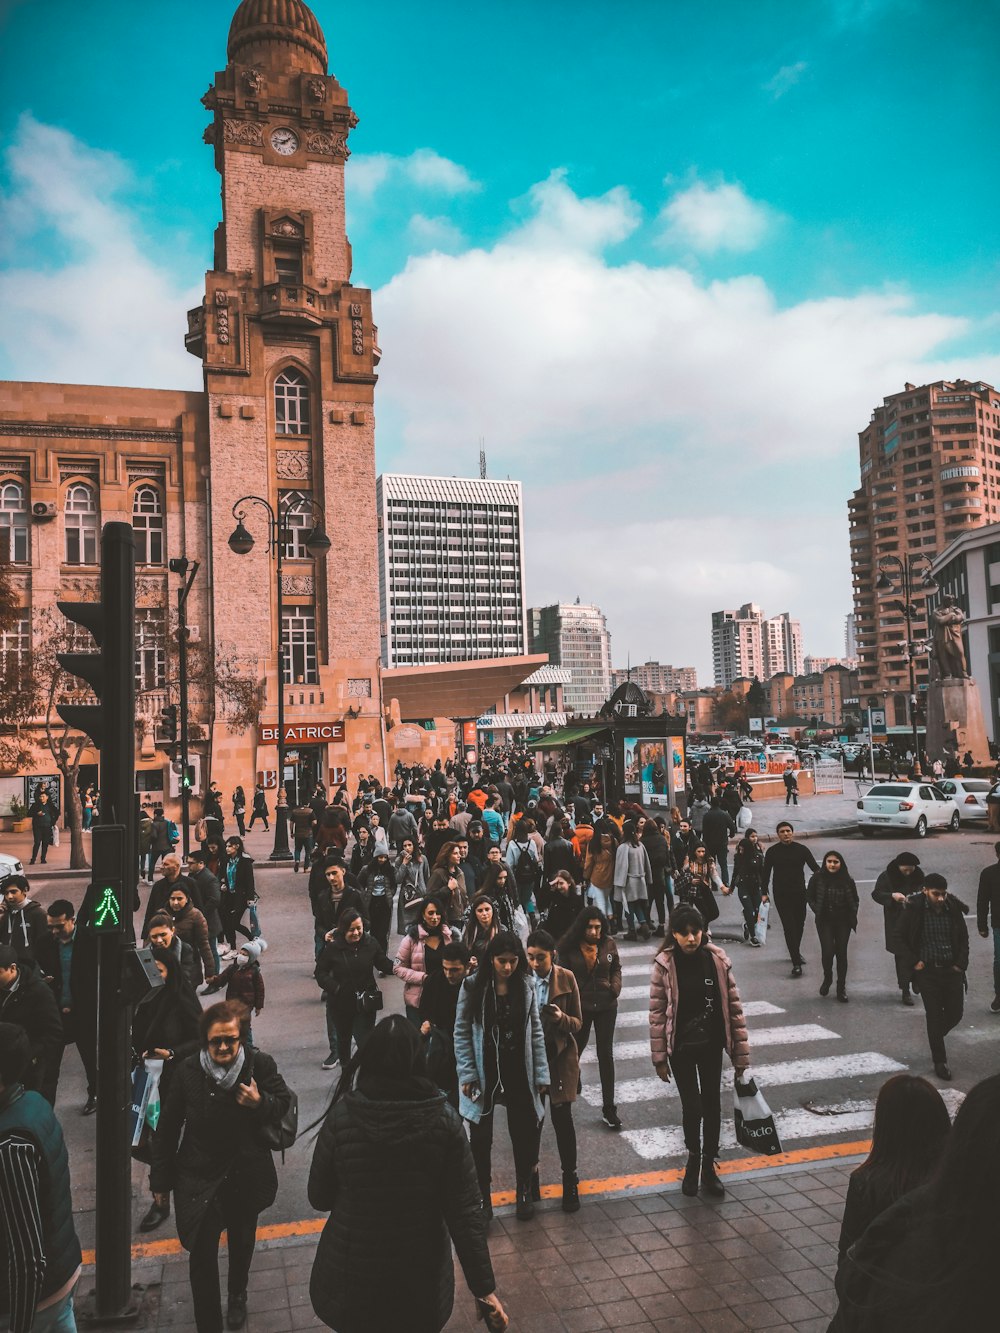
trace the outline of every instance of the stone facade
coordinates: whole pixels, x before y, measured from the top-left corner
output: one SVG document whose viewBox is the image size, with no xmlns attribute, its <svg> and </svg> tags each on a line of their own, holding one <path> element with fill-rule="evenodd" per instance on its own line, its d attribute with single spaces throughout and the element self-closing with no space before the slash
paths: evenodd
<svg viewBox="0 0 1000 1333">
<path fill-rule="evenodd" d="M 314 17 L 299 1 L 244 0 L 232 22 L 228 62 L 203 100 L 213 117 L 206 133 L 222 180 L 222 217 L 202 304 L 189 312 L 185 345 L 204 365 L 203 394 L 43 384 L 5 384 L 0 401 L 0 483 L 21 486 L 29 513 L 41 501 L 53 508 L 28 522 L 29 538 L 16 578 L 35 633 L 58 596 L 96 596 L 100 576 L 92 545 L 77 552 L 72 503 L 92 494 L 101 523 L 114 519 L 143 525 L 134 509 L 139 488 L 152 489 L 162 510 L 162 540 L 141 572 L 138 604 L 163 615 L 162 660 L 151 662 L 153 687 L 140 689 L 137 759 L 144 789 L 170 798 L 168 757 L 154 746 L 155 719 L 165 703 L 175 698 L 176 642 L 169 636 L 179 579 L 167 573 L 167 560 L 181 554 L 202 563 L 187 609 L 205 658 L 237 664 L 242 676 L 264 682 L 264 703 L 257 731 L 234 733 L 227 725 L 224 691 L 192 699 L 200 783 L 212 776 L 227 794 L 240 782 L 248 792 L 260 773 L 275 783 L 276 745 L 258 742 L 260 727 L 276 722 L 278 630 L 275 575 L 266 509 L 252 500 L 245 507 L 245 523 L 257 543 L 248 555 L 236 555 L 227 544 L 241 497 L 259 496 L 278 512 L 291 501 L 310 519 L 286 548 L 283 584 L 290 677 L 286 689 L 286 727 L 335 727 L 342 739 L 306 739 L 291 751 L 293 772 L 330 782 L 371 772 L 383 777 L 396 764 L 453 752 L 453 727 L 385 726 L 390 704 L 381 689 L 374 438 L 374 391 L 379 352 L 369 292 L 351 285 L 351 250 L 344 228 L 344 178 L 348 136 L 357 120 L 338 81 L 325 71 L 325 45 Z M 300 539 L 313 517 L 322 522 L 332 545 L 325 560 L 313 561 Z M 42 751 L 37 772 L 53 770 Z"/>
</svg>

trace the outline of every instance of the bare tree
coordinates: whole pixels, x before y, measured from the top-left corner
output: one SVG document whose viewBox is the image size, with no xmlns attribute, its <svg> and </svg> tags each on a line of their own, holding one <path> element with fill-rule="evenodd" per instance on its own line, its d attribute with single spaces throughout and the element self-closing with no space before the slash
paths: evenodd
<svg viewBox="0 0 1000 1333">
<path fill-rule="evenodd" d="M 82 802 L 78 783 L 79 771 L 85 749 L 92 739 L 71 728 L 57 713 L 57 705 L 64 703 L 91 703 L 95 700 L 86 684 L 65 672 L 56 659 L 57 652 L 86 650 L 93 643 L 81 645 L 78 637 L 59 613 L 52 610 L 43 610 L 35 616 L 36 623 L 34 672 L 44 704 L 43 728 L 45 743 L 64 782 L 65 816 L 71 839 L 70 869 L 85 869 L 89 867 L 84 848 Z"/>
<path fill-rule="evenodd" d="M 14 774 L 33 765 L 34 761 L 27 729 L 37 716 L 40 690 L 31 655 L 26 661 L 18 652 L 6 651 L 0 638 L 0 773 Z M 21 610 L 11 576 L 11 565 L 0 556 L 0 636 L 4 636 L 19 626 Z"/>
</svg>

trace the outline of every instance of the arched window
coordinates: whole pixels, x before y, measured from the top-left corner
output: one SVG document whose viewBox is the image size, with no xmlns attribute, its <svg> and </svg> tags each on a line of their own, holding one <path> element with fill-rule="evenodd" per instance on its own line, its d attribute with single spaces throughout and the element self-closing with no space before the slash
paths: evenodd
<svg viewBox="0 0 1000 1333">
<path fill-rule="evenodd" d="M 291 369 L 282 372 L 276 377 L 274 389 L 275 430 L 277 434 L 308 435 L 310 430 L 309 386 L 305 376 L 297 370 Z"/>
<path fill-rule="evenodd" d="M 137 563 L 145 565 L 162 565 L 164 549 L 164 523 L 163 508 L 160 492 L 150 484 L 138 487 L 134 495 L 132 519 Z"/>
<path fill-rule="evenodd" d="M 305 545 L 305 538 L 314 526 L 312 506 L 302 492 L 297 490 L 280 490 L 279 495 L 279 509 L 281 516 L 279 531 L 283 558 L 299 560 L 309 559 L 309 554 Z"/>
<path fill-rule="evenodd" d="M 83 483 L 73 483 L 66 490 L 64 510 L 65 545 L 65 560 L 67 564 L 95 564 L 99 563 L 98 546 L 98 511 L 95 491 L 90 485 Z"/>
<path fill-rule="evenodd" d="M 6 560 L 16 564 L 29 562 L 29 528 L 25 488 L 19 483 L 14 481 L 0 482 L 0 560 Z"/>
</svg>

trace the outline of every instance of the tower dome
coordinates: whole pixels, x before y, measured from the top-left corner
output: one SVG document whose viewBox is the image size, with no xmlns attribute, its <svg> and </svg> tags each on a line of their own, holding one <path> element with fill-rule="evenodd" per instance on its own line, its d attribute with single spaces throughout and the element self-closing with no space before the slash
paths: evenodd
<svg viewBox="0 0 1000 1333">
<path fill-rule="evenodd" d="M 229 32 L 227 52 L 229 61 L 250 64 L 257 62 L 322 74 L 327 73 L 327 48 L 322 30 L 312 11 L 300 0 L 242 0 L 233 18 Z"/>
</svg>

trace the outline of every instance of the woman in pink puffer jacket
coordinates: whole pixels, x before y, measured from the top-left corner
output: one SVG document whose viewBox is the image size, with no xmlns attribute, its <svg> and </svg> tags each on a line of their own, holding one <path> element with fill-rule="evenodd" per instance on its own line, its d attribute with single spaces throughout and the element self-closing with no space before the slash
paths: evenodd
<svg viewBox="0 0 1000 1333">
<path fill-rule="evenodd" d="M 418 920 L 407 929 L 400 943 L 393 969 L 395 975 L 404 980 L 404 1000 L 407 1017 L 419 1028 L 422 1021 L 419 1012 L 420 997 L 424 980 L 429 971 L 440 966 L 440 949 L 452 939 L 451 929 L 444 924 L 441 905 L 436 898 L 428 898 L 420 905 Z"/>
<path fill-rule="evenodd" d="M 671 913 L 666 944 L 654 960 L 650 983 L 649 1024 L 652 1062 L 659 1078 L 667 1083 L 673 1074 L 680 1097 L 685 1142 L 689 1155 L 681 1190 L 687 1196 L 697 1195 L 699 1174 L 705 1191 L 718 1198 L 725 1192 L 715 1168 L 721 1129 L 722 1054 L 727 1052 L 738 1075 L 749 1069 L 750 1054 L 743 1008 L 729 958 L 724 951 L 706 940 L 704 919 L 695 907 L 683 903 Z"/>
</svg>

